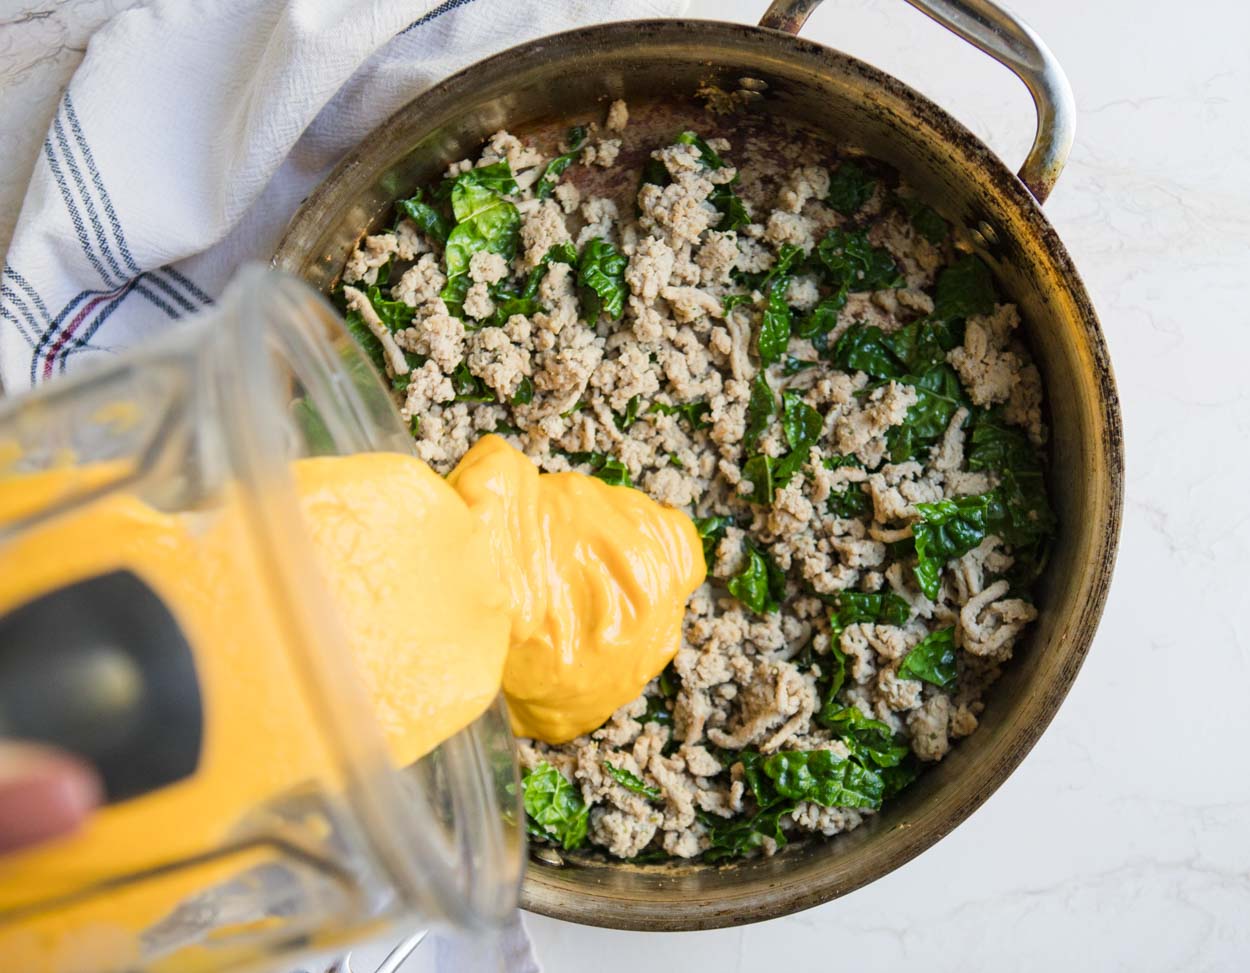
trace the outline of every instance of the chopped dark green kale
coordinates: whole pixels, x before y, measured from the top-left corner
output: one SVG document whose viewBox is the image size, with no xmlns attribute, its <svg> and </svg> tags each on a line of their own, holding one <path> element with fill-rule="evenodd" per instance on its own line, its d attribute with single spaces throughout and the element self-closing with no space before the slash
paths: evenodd
<svg viewBox="0 0 1250 973">
<path fill-rule="evenodd" d="M 884 787 L 880 776 L 853 760 L 841 757 L 831 750 L 782 751 L 761 760 L 761 768 L 779 795 L 797 801 L 810 801 L 821 806 L 880 809 Z"/>
<path fill-rule="evenodd" d="M 808 313 L 801 318 L 795 329 L 795 333 L 798 337 L 809 340 L 813 340 L 828 334 L 836 326 L 839 313 L 846 304 L 848 293 L 845 289 L 840 289 L 822 298 L 818 302 Z"/>
<path fill-rule="evenodd" d="M 462 361 L 453 372 L 451 377 L 456 401 L 477 402 L 496 402 L 496 397 L 492 389 L 479 377 L 475 375 L 470 371 L 467 363 Z"/>
<path fill-rule="evenodd" d="M 887 249 L 871 246 L 865 231 L 848 231 L 835 228 L 830 230 L 817 246 L 817 255 L 826 272 L 827 281 L 836 291 L 857 292 L 896 288 L 903 286 L 903 279 Z"/>
<path fill-rule="evenodd" d="M 423 192 L 418 188 L 410 198 L 401 200 L 396 203 L 397 208 L 406 216 L 413 221 L 425 235 L 441 243 L 445 243 L 450 233 L 450 228 L 446 219 L 438 210 L 424 201 Z"/>
<path fill-rule="evenodd" d="M 918 376 L 908 376 L 901 380 L 912 385 L 918 396 L 917 402 L 909 408 L 903 423 L 890 429 L 886 438 L 890 459 L 896 463 L 922 456 L 941 439 L 959 408 L 971 405 L 957 376 L 949 365 L 943 364 L 933 367 Z"/>
<path fill-rule="evenodd" d="M 541 838 L 570 851 L 582 845 L 586 840 L 589 811 L 577 790 L 552 764 L 544 761 L 522 777 L 523 802 L 527 818 L 527 830 L 532 837 Z"/>
<path fill-rule="evenodd" d="M 653 413 L 669 416 L 675 415 L 685 419 L 693 431 L 697 431 L 710 427 L 711 422 L 708 416 L 711 410 L 710 404 L 702 400 L 670 405 L 660 402 L 655 402 L 651 404 L 647 411 Z"/>
<path fill-rule="evenodd" d="M 569 147 L 566 152 L 550 160 L 545 167 L 542 175 L 535 187 L 535 194 L 540 200 L 549 197 L 553 192 L 560 176 L 576 159 L 586 144 L 588 132 L 584 126 L 573 126 L 566 135 L 565 144 Z"/>
<path fill-rule="evenodd" d="M 622 316 L 627 291 L 623 275 L 628 261 L 610 242 L 600 238 L 593 238 L 585 246 L 578 261 L 577 276 L 583 319 L 594 326 L 602 313 L 614 320 Z"/>
<path fill-rule="evenodd" d="M 961 257 L 940 273 L 938 277 L 932 317 L 939 320 L 965 319 L 970 316 L 990 314 L 994 309 L 997 298 L 992 275 L 984 263 L 976 255 L 968 254 Z"/>
<path fill-rule="evenodd" d="M 532 402 L 534 394 L 534 387 L 530 376 L 524 376 L 521 380 L 516 391 L 510 400 L 512 405 L 524 405 Z"/>
<path fill-rule="evenodd" d="M 831 207 L 843 215 L 850 216 L 858 212 L 872 196 L 876 186 L 876 179 L 854 161 L 844 161 L 831 173 L 829 191 L 827 201 Z"/>
<path fill-rule="evenodd" d="M 734 597 L 758 614 L 777 612 L 785 598 L 786 590 L 785 576 L 768 555 L 749 539 L 746 543 L 746 563 L 740 572 L 728 580 L 727 588 Z"/>
<path fill-rule="evenodd" d="M 708 573 L 711 574 L 715 559 L 715 548 L 725 533 L 726 528 L 733 524 L 733 518 L 729 516 L 710 516 L 708 517 L 696 517 L 693 521 L 697 532 L 702 540 L 703 552 Z"/>
<path fill-rule="evenodd" d="M 767 430 L 776 411 L 776 399 L 765 374 L 761 369 L 754 380 L 747 408 L 745 433 L 743 439 L 743 446 L 748 453 L 753 450 L 762 436 Z"/>
<path fill-rule="evenodd" d="M 591 452 L 582 452 L 564 453 L 570 461 L 577 464 L 585 464 L 591 466 L 591 475 L 611 485 L 617 486 L 634 487 L 627 468 L 623 462 L 607 453 L 593 451 Z"/>
<path fill-rule="evenodd" d="M 612 416 L 614 423 L 619 430 L 624 431 L 628 430 L 633 424 L 637 420 L 642 402 L 640 395 L 634 395 L 629 399 L 623 412 Z"/>
<path fill-rule="evenodd" d="M 984 494 L 944 499 L 931 503 L 915 504 L 921 520 L 913 526 L 913 538 L 917 560 L 915 576 L 920 589 L 931 599 L 937 599 L 942 568 L 949 560 L 960 557 L 979 545 L 992 530 L 992 524 L 1001 517 L 1001 502 L 994 492 Z"/>
<path fill-rule="evenodd" d="M 716 228 L 721 231 L 734 230 L 751 222 L 750 215 L 742 201 L 730 187 L 739 180 L 736 173 L 730 183 L 722 183 L 715 185 L 709 197 L 709 201 L 722 216 Z M 692 145 L 698 149 L 702 163 L 712 170 L 724 168 L 725 163 L 703 138 L 692 132 L 687 131 L 680 134 L 676 141 L 681 144 Z M 659 181 L 646 179 L 644 174 L 644 181 Z"/>
<path fill-rule="evenodd" d="M 931 633 L 909 651 L 898 669 L 897 677 L 923 680 L 943 688 L 950 686 L 956 678 L 956 660 L 953 628 L 945 628 Z"/>
<path fill-rule="evenodd" d="M 830 614 L 831 638 L 838 639 L 847 626 L 857 623 L 886 624 L 897 626 L 905 625 L 910 616 L 911 610 L 907 601 L 893 592 L 879 593 L 868 593 L 849 591 L 843 591 L 824 598 L 833 608 Z"/>
<path fill-rule="evenodd" d="M 503 197 L 518 191 L 507 161 L 501 161 L 491 165 L 472 169 L 458 176 L 450 184 L 450 198 L 456 224 L 447 236 L 444 258 L 447 281 L 441 295 L 453 313 L 461 314 L 465 295 L 469 285 L 469 267 L 471 259 L 476 253 L 485 251 L 497 254 L 510 261 L 515 254 L 521 217 L 515 206 Z"/>
<path fill-rule="evenodd" d="M 776 461 L 773 457 L 761 454 L 749 458 L 742 468 L 742 480 L 751 484 L 752 488 L 749 494 L 744 495 L 752 503 L 768 506 L 773 503 L 777 486 L 775 476 Z"/>
<path fill-rule="evenodd" d="M 901 197 L 899 201 L 908 215 L 912 225 L 925 239 L 934 244 L 940 244 L 946 237 L 949 231 L 949 227 L 946 221 L 933 209 L 927 205 L 915 199 L 908 197 Z"/>
<path fill-rule="evenodd" d="M 642 779 L 627 770 L 615 767 L 611 762 L 604 761 L 604 768 L 615 781 L 630 791 L 654 801 L 660 799 L 662 795 L 659 789 L 646 784 Z"/>
<path fill-rule="evenodd" d="M 883 768 L 896 767 L 904 761 L 911 751 L 905 742 L 897 741 L 894 733 L 886 723 L 865 716 L 856 706 L 846 706 L 839 708 L 822 710 L 817 720 L 832 731 L 847 747 L 851 754 L 864 768 Z"/>
</svg>

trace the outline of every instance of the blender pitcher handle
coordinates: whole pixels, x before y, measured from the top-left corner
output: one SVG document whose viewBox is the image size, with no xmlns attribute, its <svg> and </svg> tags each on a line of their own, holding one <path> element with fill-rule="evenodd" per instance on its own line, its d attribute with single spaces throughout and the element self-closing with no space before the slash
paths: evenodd
<svg viewBox="0 0 1250 973">
<path fill-rule="evenodd" d="M 1075 135 L 1075 102 L 1066 75 L 1050 50 L 1034 31 L 1013 14 L 989 0 L 906 0 L 914 7 L 1005 66 L 1024 83 L 1033 99 L 1037 115 L 1037 124 L 1034 141 L 1017 175 L 1039 203 L 1045 203 L 1067 160 Z M 797 34 L 821 0 L 773 0 L 760 22 L 760 26 Z"/>
</svg>

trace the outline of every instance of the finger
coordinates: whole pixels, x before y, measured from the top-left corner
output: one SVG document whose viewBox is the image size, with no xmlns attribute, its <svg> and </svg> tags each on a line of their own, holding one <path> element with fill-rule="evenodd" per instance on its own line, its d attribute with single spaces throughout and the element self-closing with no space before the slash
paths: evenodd
<svg viewBox="0 0 1250 973">
<path fill-rule="evenodd" d="M 1 743 L 0 748 L 0 854 L 72 832 L 82 825 L 92 810 L 100 804 L 103 795 L 98 776 L 89 765 L 65 753 L 41 746 L 15 743 Z"/>
</svg>

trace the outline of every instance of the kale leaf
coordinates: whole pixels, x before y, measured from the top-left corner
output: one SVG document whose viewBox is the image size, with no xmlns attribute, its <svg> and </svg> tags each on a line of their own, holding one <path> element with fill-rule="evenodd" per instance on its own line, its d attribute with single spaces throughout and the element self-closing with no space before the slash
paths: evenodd
<svg viewBox="0 0 1250 973">
<path fill-rule="evenodd" d="M 992 530 L 992 522 L 1002 516 L 1002 505 L 996 493 L 992 491 L 984 494 L 943 499 L 930 503 L 915 504 L 921 520 L 913 526 L 913 538 L 917 560 L 915 575 L 918 585 L 928 598 L 934 600 L 938 596 L 941 569 L 949 560 L 960 557 L 979 545 Z"/>
<path fill-rule="evenodd" d="M 1000 485 L 987 493 L 916 505 L 923 519 L 913 527 L 913 541 L 917 556 L 916 577 L 921 588 L 929 598 L 937 597 L 943 565 L 980 544 L 990 533 L 998 536 L 1011 546 L 1016 557 L 1018 580 L 1029 581 L 1040 571 L 1055 521 L 1047 496 L 1041 456 L 1022 430 L 1006 424 L 997 409 L 977 413 L 969 436 L 968 469 L 996 471 Z"/>
<path fill-rule="evenodd" d="M 579 847 L 586 839 L 589 810 L 574 786 L 549 762 L 543 761 L 522 777 L 523 802 L 527 817 L 527 829 L 532 836 L 542 838 L 569 850 Z"/>
<path fill-rule="evenodd" d="M 993 470 L 999 475 L 998 493 L 1002 502 L 1003 516 L 994 526 L 994 532 L 1012 546 L 1023 581 L 1032 580 L 1044 564 L 1047 542 L 1054 530 L 1055 518 L 1048 502 L 1041 455 L 1019 428 L 1006 424 L 998 409 L 978 413 L 969 436 L 968 467 L 972 470 Z"/>
<path fill-rule="evenodd" d="M 822 707 L 817 718 L 822 723 L 841 708 L 834 700 L 844 681 L 845 673 L 845 658 L 839 647 L 840 637 L 847 627 L 856 623 L 882 623 L 896 625 L 904 625 L 910 616 L 910 605 L 895 593 L 868 593 L 845 591 L 831 596 L 821 596 L 830 606 L 830 653 L 837 668 L 831 668 L 830 684 L 821 695 Z"/>
<path fill-rule="evenodd" d="M 899 678 L 920 679 L 943 688 L 950 686 L 956 678 L 956 661 L 953 628 L 946 628 L 931 633 L 908 652 L 896 673 Z"/>
<path fill-rule="evenodd" d="M 868 325 L 854 325 L 846 330 L 835 343 L 832 354 L 833 363 L 846 370 L 862 372 L 876 379 L 900 379 L 907 373 L 888 346 L 886 337 L 879 327 Z"/>
<path fill-rule="evenodd" d="M 384 326 L 391 332 L 402 330 L 410 325 L 416 310 L 403 302 L 383 298 L 379 287 L 376 283 L 363 289 L 365 296 Z M 351 308 L 344 315 L 345 324 L 352 336 L 374 365 L 380 374 L 386 375 L 386 356 L 380 341 L 365 323 L 359 312 Z"/>
<path fill-rule="evenodd" d="M 457 221 L 461 221 L 465 218 L 456 204 L 456 190 L 474 187 L 488 190 L 499 195 L 513 195 L 519 193 L 519 188 L 515 180 L 509 164 L 505 159 L 491 164 L 470 169 L 451 179 L 449 187 L 439 194 L 449 193 Z"/>
<path fill-rule="evenodd" d="M 748 539 L 746 543 L 747 563 L 740 572 L 728 580 L 727 588 L 734 597 L 759 615 L 778 611 L 786 593 L 785 574 L 776 566 L 768 555 Z"/>
<path fill-rule="evenodd" d="M 831 636 L 829 644 L 829 650 L 822 662 L 822 679 L 823 689 L 821 694 L 822 704 L 822 711 L 831 704 L 844 685 L 846 674 L 846 656 L 841 650 L 837 638 Z"/>
<path fill-rule="evenodd" d="M 823 426 L 823 420 L 819 413 L 804 401 L 801 392 L 786 389 L 783 393 L 782 430 L 790 451 L 783 457 L 771 464 L 770 472 L 775 488 L 782 488 L 794 477 L 808 460 L 811 448 L 817 441 Z"/>
<path fill-rule="evenodd" d="M 711 421 L 707 418 L 711 410 L 710 406 L 706 401 L 696 401 L 671 405 L 660 402 L 653 402 L 647 412 L 670 416 L 675 415 L 685 418 L 690 425 L 692 430 L 696 431 L 710 427 Z"/>
<path fill-rule="evenodd" d="M 776 400 L 763 369 L 756 375 L 748 402 L 746 417 L 746 427 L 743 438 L 743 447 L 747 452 L 751 452 L 767 429 L 776 411 Z"/>
<path fill-rule="evenodd" d="M 574 162 L 586 143 L 588 132 L 584 126 L 574 126 L 569 129 L 564 142 L 570 147 L 568 151 L 550 160 L 544 169 L 542 175 L 535 188 L 535 195 L 540 199 L 545 199 L 552 194 L 559 176 Z"/>
<path fill-rule="evenodd" d="M 849 216 L 858 212 L 873 194 L 877 181 L 858 164 L 852 161 L 843 161 L 831 175 L 829 192 L 826 199 L 830 206 L 843 215 Z"/>
<path fill-rule="evenodd" d="M 891 799 L 916 780 L 920 772 L 920 766 L 914 755 L 910 753 L 898 766 L 881 768 L 878 772 L 884 783 L 883 801 Z"/>
<path fill-rule="evenodd" d="M 450 194 L 453 213 L 457 222 L 447 237 L 444 258 L 447 282 L 440 294 L 453 312 L 461 315 L 463 302 L 469 286 L 468 272 L 471 259 L 476 253 L 484 251 L 498 254 L 510 261 L 515 255 L 521 216 L 515 206 L 502 195 L 518 191 L 506 160 L 491 165 L 470 170 L 455 178 L 451 185 Z"/>
<path fill-rule="evenodd" d="M 456 401 L 481 402 L 495 402 L 496 398 L 494 393 L 491 389 L 482 379 L 471 372 L 466 361 L 462 361 L 454 370 L 451 377 Z"/>
<path fill-rule="evenodd" d="M 355 341 L 372 363 L 380 375 L 386 375 L 386 356 L 380 341 L 364 322 L 362 316 L 356 310 L 348 310 L 344 317 L 345 325 Z"/>
<path fill-rule="evenodd" d="M 752 484 L 752 491 L 746 498 L 749 502 L 769 506 L 774 502 L 777 485 L 775 474 L 777 462 L 773 457 L 766 455 L 757 455 L 748 459 L 742 470 L 742 479 Z"/>
<path fill-rule="evenodd" d="M 438 210 L 424 201 L 422 191 L 418 188 L 411 197 L 397 202 L 398 209 L 416 224 L 426 236 L 434 239 L 441 243 L 445 243 L 450 232 L 447 220 Z"/>
<path fill-rule="evenodd" d="M 534 394 L 534 388 L 532 380 L 529 376 L 524 376 L 519 384 L 510 401 L 511 405 L 524 405 L 532 402 Z"/>
<path fill-rule="evenodd" d="M 338 452 L 335 446 L 334 439 L 329 430 L 322 415 L 313 403 L 303 396 L 294 400 L 290 405 L 292 416 L 302 435 L 307 454 L 311 456 L 332 455 Z"/>
<path fill-rule="evenodd" d="M 919 400 L 909 408 L 903 423 L 890 429 L 886 438 L 891 460 L 897 463 L 916 457 L 939 441 L 959 408 L 970 405 L 958 377 L 948 364 L 940 364 L 917 376 L 909 376 L 903 379 L 915 389 Z"/>
<path fill-rule="evenodd" d="M 700 813 L 700 819 L 706 828 L 710 844 L 702 856 L 703 860 L 714 863 L 744 856 L 761 847 L 765 838 L 771 838 L 779 848 L 788 844 L 779 819 L 793 809 L 793 801 L 775 807 L 759 810 L 748 817 L 737 816 L 728 820 Z"/>
<path fill-rule="evenodd" d="M 984 315 L 992 312 L 996 303 L 996 293 L 992 276 L 985 264 L 976 255 L 968 254 L 961 257 L 942 271 L 938 277 L 932 317 L 939 320 L 965 319 L 974 315 Z"/>
<path fill-rule="evenodd" d="M 882 623 L 897 626 L 905 625 L 910 616 L 910 606 L 906 600 L 893 592 L 871 593 L 844 591 L 824 598 L 831 606 L 830 620 L 831 626 L 831 639 L 837 640 L 849 625 L 857 623 Z"/>
<path fill-rule="evenodd" d="M 827 272 L 827 279 L 836 291 L 858 292 L 902 287 L 904 282 L 888 250 L 870 245 L 866 232 L 859 230 L 850 231 L 834 228 L 821 240 L 816 249 L 817 256 Z"/>
<path fill-rule="evenodd" d="M 646 696 L 647 709 L 639 720 L 644 725 L 649 722 L 655 722 L 666 726 L 672 723 L 672 713 L 666 704 L 665 697 Z"/>
<path fill-rule="evenodd" d="M 604 760 L 604 768 L 615 781 L 631 791 L 654 801 L 660 799 L 662 793 L 656 788 L 648 785 L 640 778 L 627 770 L 615 767 L 611 762 Z"/>
<path fill-rule="evenodd" d="M 640 395 L 634 395 L 629 399 L 623 412 L 619 414 L 613 413 L 613 420 L 618 430 L 624 431 L 629 429 L 638 418 L 642 400 Z"/>
<path fill-rule="evenodd" d="M 896 359 L 902 363 L 910 374 L 920 374 L 936 365 L 944 363 L 948 352 L 962 343 L 964 335 L 962 321 L 947 321 L 928 318 L 921 318 L 884 337 L 883 343 Z"/>
<path fill-rule="evenodd" d="M 720 232 L 734 230 L 751 223 L 751 218 L 744 201 L 729 187 L 738 180 L 736 175 L 734 179 L 730 184 L 716 185 L 709 197 L 709 201 L 722 216 L 716 227 Z"/>
<path fill-rule="evenodd" d="M 398 392 L 406 392 L 411 382 L 412 372 L 422 367 L 428 359 L 424 356 L 406 350 L 402 353 L 409 367 L 409 372 L 405 374 L 395 374 L 391 376 L 391 384 L 393 389 Z"/>
<path fill-rule="evenodd" d="M 836 518 L 847 519 L 857 518 L 867 513 L 871 507 L 871 499 L 861 484 L 855 483 L 837 491 L 831 491 L 827 503 L 827 508 Z"/>
<path fill-rule="evenodd" d="M 741 275 L 741 281 L 765 294 L 765 305 L 756 339 L 756 346 L 763 368 L 780 360 L 786 353 L 792 329 L 792 314 L 787 297 L 791 276 L 791 268 L 803 255 L 803 250 L 791 244 L 783 244 L 779 250 L 773 266 L 763 275 Z"/>
<path fill-rule="evenodd" d="M 947 236 L 949 229 L 947 222 L 932 208 L 916 199 L 908 197 L 900 197 L 899 201 L 908 215 L 912 226 L 927 240 L 935 245 L 941 243 Z"/>
<path fill-rule="evenodd" d="M 593 238 L 583 248 L 577 267 L 577 278 L 584 319 L 593 326 L 602 312 L 614 320 L 619 319 L 623 313 L 626 291 L 624 276 L 627 260 L 611 243 L 601 238 Z"/>
<path fill-rule="evenodd" d="M 703 856 L 704 860 L 713 862 L 744 856 L 761 847 L 766 839 L 771 839 L 779 848 L 788 843 L 780 819 L 793 811 L 798 802 L 807 801 L 831 807 L 879 808 L 888 788 L 885 775 L 891 771 L 870 769 L 829 750 L 783 751 L 766 757 L 755 751 L 745 751 L 725 757 L 725 762 L 739 762 L 757 808 L 749 817 L 726 820 L 700 814 L 700 820 L 707 830 L 710 844 Z"/>
<path fill-rule="evenodd" d="M 784 279 L 788 286 L 788 278 L 794 265 L 803 257 L 803 250 L 794 244 L 783 244 L 778 251 L 773 264 L 766 272 L 759 274 L 740 273 L 739 278 L 741 282 L 764 293 L 770 292 L 774 285 Z"/>
<path fill-rule="evenodd" d="M 707 568 L 710 575 L 715 559 L 715 548 L 725 533 L 727 527 L 733 524 L 733 516 L 708 516 L 710 517 L 693 518 L 693 522 L 702 541 L 704 555 Z"/>
<path fill-rule="evenodd" d="M 401 301 L 384 299 L 379 288 L 376 284 L 366 288 L 365 294 L 377 315 L 390 332 L 395 332 L 407 328 L 411 323 L 415 314 L 416 309 Z"/>
<path fill-rule="evenodd" d="M 795 390 L 785 390 L 782 395 L 782 426 L 784 437 L 792 450 L 814 443 L 818 438 L 823 428 L 823 420 L 818 411 L 805 402 L 802 393 Z"/>
<path fill-rule="evenodd" d="M 829 333 L 836 325 L 840 311 L 846 304 L 848 293 L 845 289 L 840 289 L 822 298 L 798 323 L 794 333 L 801 338 L 813 340 Z"/>
<path fill-rule="evenodd" d="M 782 276 L 773 280 L 769 289 L 757 338 L 757 349 L 763 368 L 780 360 L 786 353 L 791 335 L 792 317 L 787 298 L 789 276 Z"/>
<path fill-rule="evenodd" d="M 564 263 L 575 267 L 577 263 L 577 251 L 571 242 L 552 246 L 527 276 L 524 286 L 518 292 L 508 281 L 501 281 L 492 287 L 491 296 L 496 308 L 488 320 L 475 327 L 466 322 L 466 329 L 473 330 L 487 326 L 504 326 L 511 316 L 519 314 L 529 316 L 542 309 L 537 296 L 543 279 L 552 263 Z"/>
<path fill-rule="evenodd" d="M 820 362 L 810 360 L 800 359 L 794 356 L 788 356 L 783 367 L 783 375 L 790 376 L 813 367 L 817 366 Z"/>
<path fill-rule="evenodd" d="M 808 751 L 782 751 L 761 760 L 762 769 L 780 795 L 798 801 L 810 801 L 825 807 L 880 808 L 885 784 L 879 775 L 852 760 L 844 758 L 830 750 Z"/>
<path fill-rule="evenodd" d="M 847 747 L 851 754 L 862 766 L 872 768 L 897 767 L 911 751 L 904 741 L 896 741 L 894 733 L 886 723 L 866 717 L 855 705 L 846 707 L 822 709 L 817 719 L 823 725 L 829 728 Z"/>
<path fill-rule="evenodd" d="M 679 144 L 692 145 L 698 149 L 702 163 L 710 169 L 721 169 L 725 164 L 723 160 L 708 144 L 703 138 L 691 131 L 684 131 L 677 136 L 675 141 Z"/>
<path fill-rule="evenodd" d="M 734 230 L 751 222 L 750 216 L 744 203 L 730 187 L 739 181 L 736 173 L 730 182 L 715 185 L 709 197 L 709 201 L 722 216 L 716 228 L 721 231 Z M 707 142 L 695 133 L 690 131 L 683 131 L 675 140 L 680 144 L 693 145 L 698 149 L 702 163 L 708 168 L 714 170 L 723 168 L 727 163 L 709 146 Z M 644 181 L 658 181 L 653 179 L 647 179 L 644 170 Z"/>
<path fill-rule="evenodd" d="M 591 475 L 611 485 L 634 487 L 627 468 L 623 462 L 607 453 L 596 451 L 589 452 L 565 452 L 564 454 L 572 463 L 590 465 Z"/>
</svg>

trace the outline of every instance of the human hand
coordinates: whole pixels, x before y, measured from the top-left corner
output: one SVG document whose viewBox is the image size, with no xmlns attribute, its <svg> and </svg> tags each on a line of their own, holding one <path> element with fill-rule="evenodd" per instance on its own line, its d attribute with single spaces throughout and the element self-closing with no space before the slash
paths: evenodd
<svg viewBox="0 0 1250 973">
<path fill-rule="evenodd" d="M 103 795 L 99 777 L 89 765 L 64 752 L 39 745 L 0 740 L 0 855 L 77 830 L 101 802 Z"/>
</svg>

